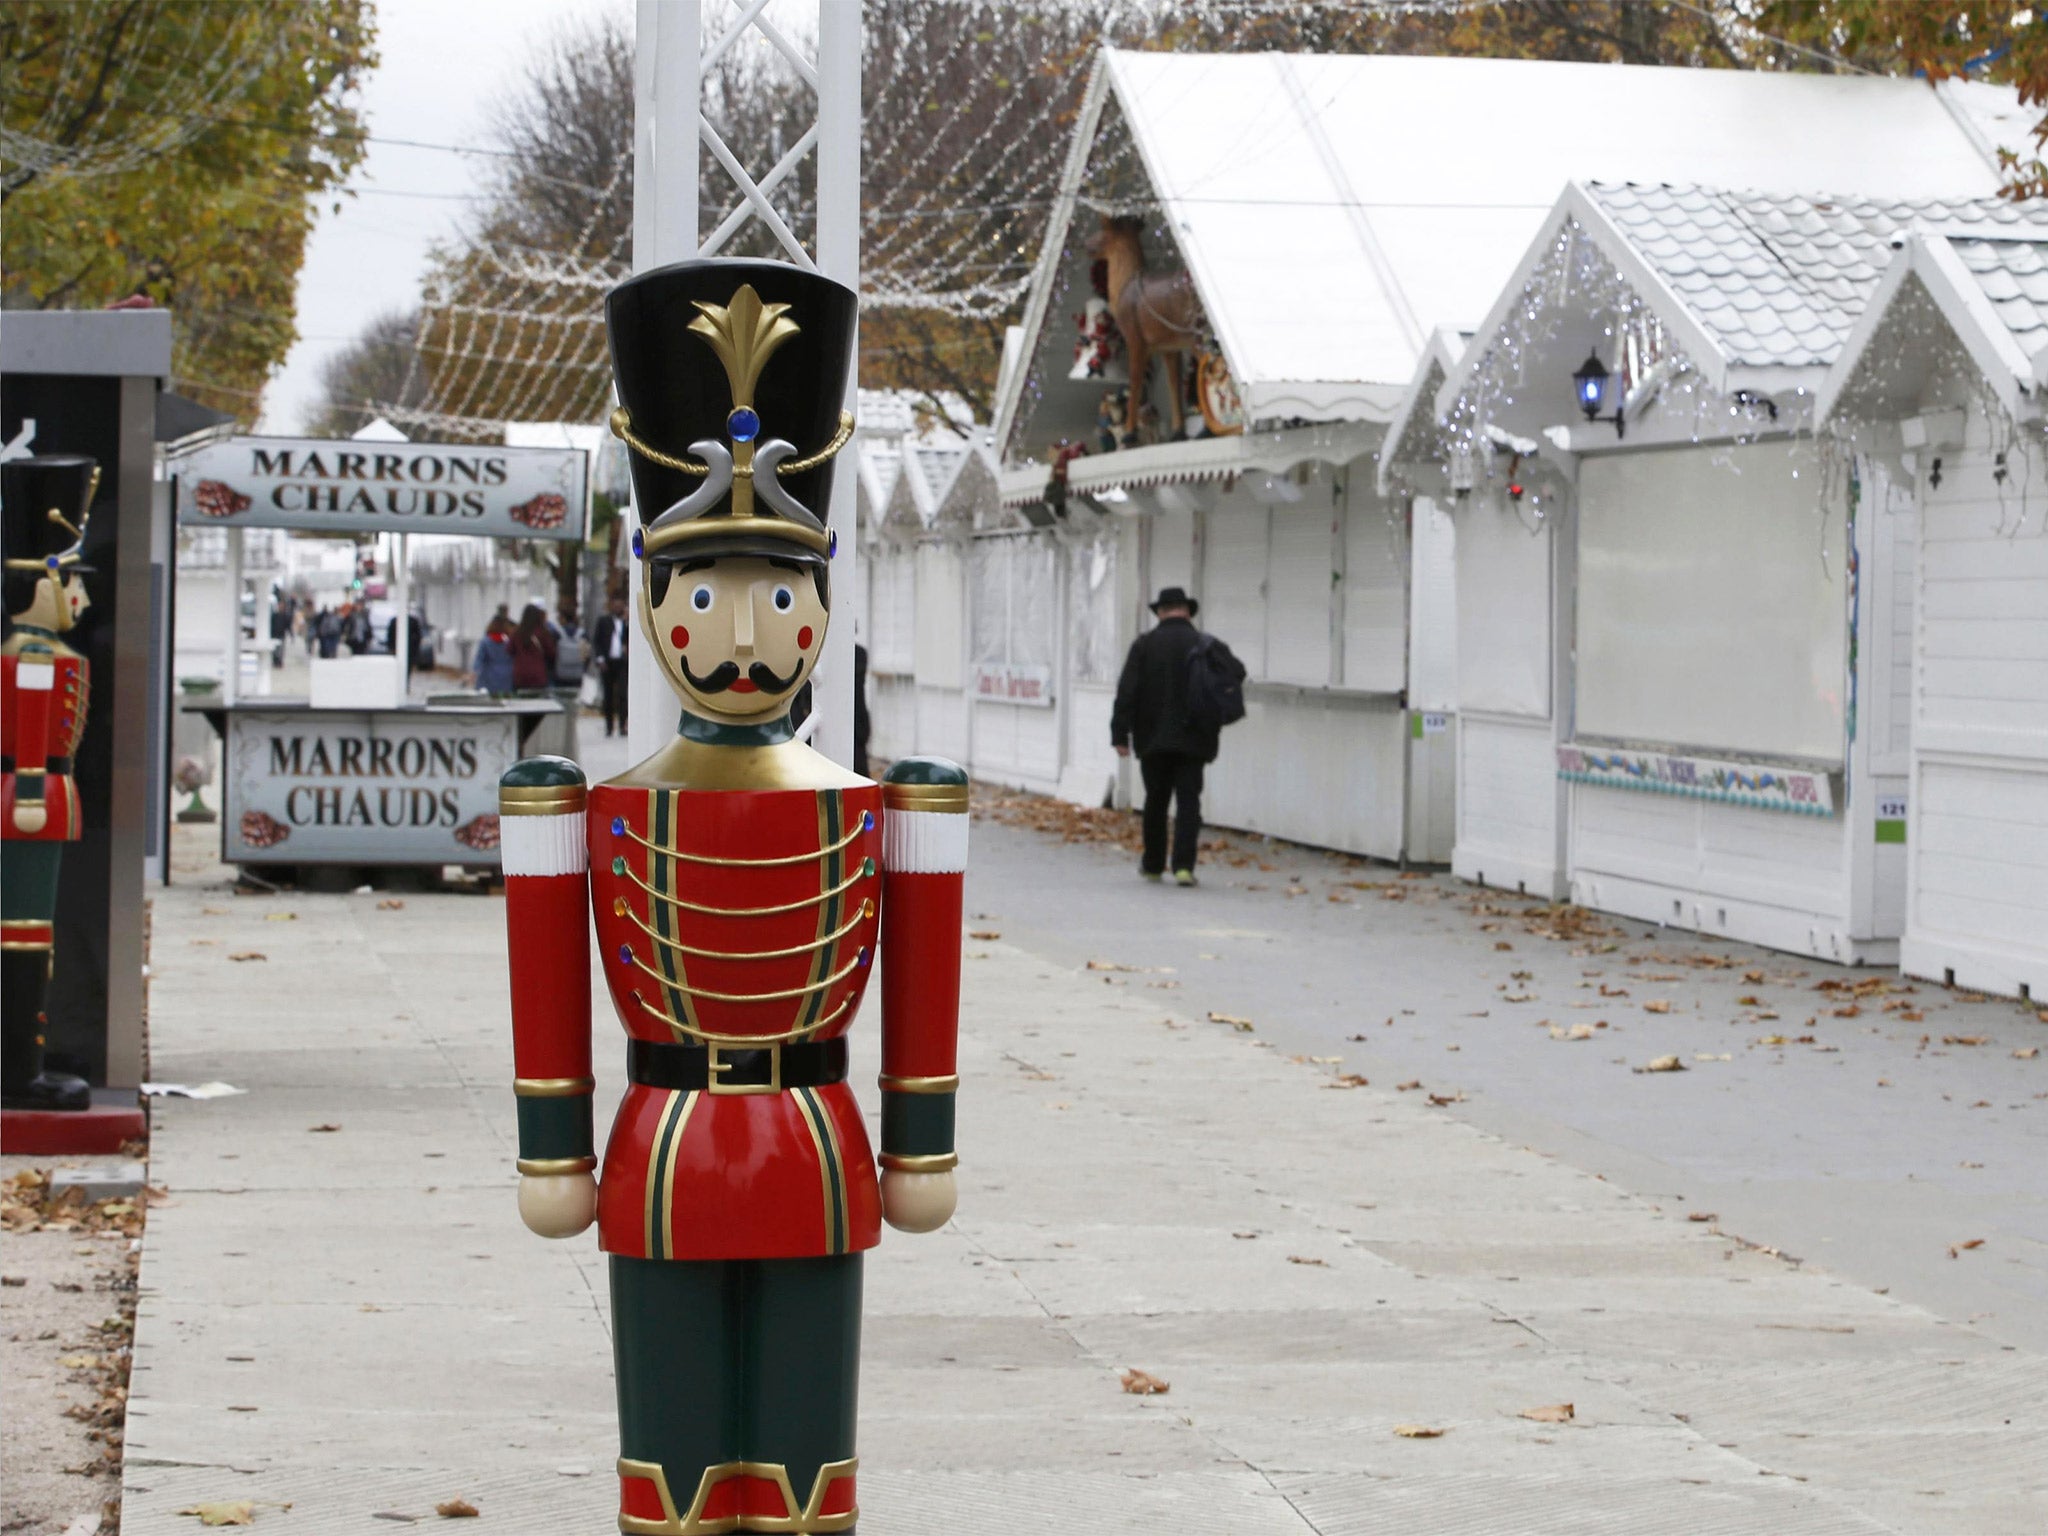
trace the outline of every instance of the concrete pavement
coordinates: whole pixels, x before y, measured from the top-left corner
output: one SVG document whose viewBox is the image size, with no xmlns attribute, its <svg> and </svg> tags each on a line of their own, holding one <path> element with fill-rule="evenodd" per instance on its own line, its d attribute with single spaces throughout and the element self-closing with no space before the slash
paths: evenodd
<svg viewBox="0 0 2048 1536">
<path fill-rule="evenodd" d="M 869 1262 L 862 1451 L 863 1530 L 878 1532 L 1514 1532 L 2033 1533 L 2048 1519 L 2048 1374 L 2039 1355 L 1965 1322 L 1758 1252 L 1593 1174 L 1510 1143 L 1387 1081 L 1339 1089 L 1329 1065 L 1186 1007 L 1179 974 L 1091 971 L 1023 948 L 1007 916 L 1002 940 L 969 941 L 962 1055 L 961 1215 L 929 1238 L 889 1233 Z M 366 1532 L 464 1496 L 492 1529 L 541 1533 L 612 1530 L 614 1454 L 602 1259 L 590 1237 L 554 1245 L 525 1234 L 513 1210 L 511 1074 L 500 903 L 460 895 L 236 897 L 187 843 L 185 881 L 157 897 L 152 985 L 153 1075 L 237 1083 L 246 1097 L 158 1104 L 150 1176 L 174 1196 L 149 1217 L 131 1397 L 124 1520 L 131 1534 L 192 1530 L 176 1511 L 207 1500 L 255 1499 L 260 1529 Z M 993 909 L 988 852 L 1029 834 L 980 828 L 973 910 Z M 873 1018 L 858 1028 L 854 1080 L 873 1099 Z M 1160 1397 L 1121 1391 L 1125 1366 L 1171 1383 Z M 1090 856 L 1066 859 L 1077 888 L 1094 879 Z M 600 1092 L 617 1092 L 619 1071 L 601 1051 Z M 1569 1401 L 1569 1423 L 1520 1416 Z"/>
</svg>

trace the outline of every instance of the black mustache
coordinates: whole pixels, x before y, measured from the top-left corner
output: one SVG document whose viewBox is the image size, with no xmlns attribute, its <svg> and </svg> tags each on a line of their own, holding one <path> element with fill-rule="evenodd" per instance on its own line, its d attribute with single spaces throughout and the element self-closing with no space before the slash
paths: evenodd
<svg viewBox="0 0 2048 1536">
<path fill-rule="evenodd" d="M 708 674 L 700 676 L 692 671 L 685 660 L 677 659 L 687 681 L 701 693 L 714 693 L 729 690 L 741 676 L 741 669 L 736 662 L 729 660 L 721 663 Z M 754 662 L 747 670 L 746 675 L 762 693 L 777 694 L 787 691 L 794 683 L 801 669 L 801 663 L 785 677 L 779 676 L 764 663 Z"/>
</svg>

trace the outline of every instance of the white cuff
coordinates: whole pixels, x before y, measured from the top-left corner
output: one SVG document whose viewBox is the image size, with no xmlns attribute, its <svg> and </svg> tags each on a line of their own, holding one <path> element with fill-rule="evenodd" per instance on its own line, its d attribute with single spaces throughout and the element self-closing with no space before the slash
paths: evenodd
<svg viewBox="0 0 2048 1536">
<path fill-rule="evenodd" d="M 507 876 L 552 876 L 584 873 L 588 865 L 584 816 L 577 814 L 549 815 L 503 815 L 500 819 L 500 846 L 502 873 Z"/>
<path fill-rule="evenodd" d="M 966 869 L 970 817 L 966 813 L 884 809 L 883 818 L 883 864 L 886 871 L 896 873 L 961 873 Z"/>
</svg>

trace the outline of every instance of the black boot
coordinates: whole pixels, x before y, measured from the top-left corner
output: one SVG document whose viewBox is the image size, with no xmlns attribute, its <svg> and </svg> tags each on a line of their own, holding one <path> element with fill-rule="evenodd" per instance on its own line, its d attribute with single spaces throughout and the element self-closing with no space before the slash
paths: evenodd
<svg viewBox="0 0 2048 1536">
<path fill-rule="evenodd" d="M 0 951 L 0 1104 L 9 1109 L 78 1111 L 90 1107 L 90 1086 L 82 1079 L 68 1074 L 48 1072 L 44 1067 L 46 1022 L 43 1007 L 50 967 L 50 953 L 46 949 Z"/>
</svg>

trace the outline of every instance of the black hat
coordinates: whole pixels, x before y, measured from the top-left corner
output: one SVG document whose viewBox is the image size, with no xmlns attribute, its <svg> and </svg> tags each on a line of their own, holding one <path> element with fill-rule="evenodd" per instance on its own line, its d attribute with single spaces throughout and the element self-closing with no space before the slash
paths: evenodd
<svg viewBox="0 0 2048 1536">
<path fill-rule="evenodd" d="M 830 459 L 851 435 L 852 421 L 842 410 L 859 307 L 855 292 L 821 275 L 781 262 L 709 260 L 679 263 L 634 277 L 613 290 L 606 300 L 607 326 L 619 405 L 611 429 L 628 444 L 635 500 L 641 522 L 632 547 L 642 559 L 744 553 L 824 563 L 832 549 L 825 523 L 832 478 Z"/>
<path fill-rule="evenodd" d="M 54 571 L 88 573 L 92 569 L 79 562 L 85 527 L 100 474 L 95 460 L 80 455 L 43 455 L 14 459 L 0 465 L 0 542 L 7 571 Z"/>
<path fill-rule="evenodd" d="M 1199 603 L 1178 586 L 1169 586 L 1161 590 L 1157 598 L 1150 606 L 1155 615 L 1164 607 L 1184 607 L 1191 617 L 1199 612 Z"/>
</svg>

